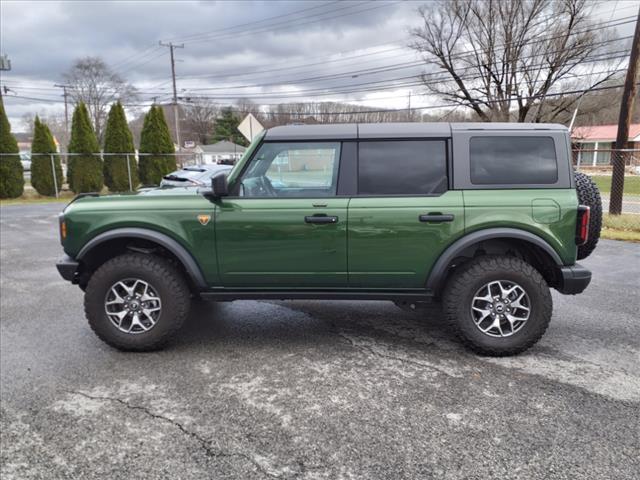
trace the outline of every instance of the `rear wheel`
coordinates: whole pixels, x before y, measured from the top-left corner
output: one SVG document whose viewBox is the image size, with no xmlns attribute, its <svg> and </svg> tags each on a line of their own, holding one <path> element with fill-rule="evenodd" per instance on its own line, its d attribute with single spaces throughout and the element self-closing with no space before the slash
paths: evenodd
<svg viewBox="0 0 640 480">
<path fill-rule="evenodd" d="M 190 304 L 190 293 L 183 275 L 169 261 L 156 256 L 133 253 L 119 256 L 104 263 L 90 278 L 85 294 L 85 312 L 91 328 L 104 341 L 117 349 L 138 351 L 153 350 L 162 347 L 181 326 L 188 315 Z"/>
<path fill-rule="evenodd" d="M 552 300 L 548 286 L 538 271 L 524 261 L 514 257 L 498 256 L 483 256 L 464 265 L 450 278 L 443 295 L 443 305 L 448 322 L 464 344 L 476 352 L 484 355 L 501 356 L 517 354 L 529 348 L 537 342 L 544 333 L 550 321 L 552 310 Z"/>
</svg>

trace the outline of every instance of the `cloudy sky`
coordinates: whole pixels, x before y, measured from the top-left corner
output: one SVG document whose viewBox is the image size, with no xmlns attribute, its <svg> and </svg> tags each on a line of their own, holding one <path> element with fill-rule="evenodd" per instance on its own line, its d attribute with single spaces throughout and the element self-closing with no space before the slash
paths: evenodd
<svg viewBox="0 0 640 480">
<path fill-rule="evenodd" d="M 154 96 L 160 101 L 169 100 L 171 93 L 169 50 L 158 45 L 159 40 L 185 45 L 176 51 L 179 95 L 186 97 L 208 96 L 221 103 L 243 96 L 261 104 L 307 100 L 347 100 L 360 105 L 405 108 L 410 91 L 413 106 L 429 105 L 434 99 L 423 96 L 420 86 L 395 86 L 410 81 L 425 68 L 416 64 L 419 57 L 409 48 L 409 29 L 418 24 L 417 8 L 426 1 L 379 0 L 374 2 L 358 0 L 341 1 L 321 0 L 293 1 L 102 1 L 38 2 L 0 0 L 0 49 L 11 58 L 12 71 L 2 73 L 1 83 L 11 90 L 5 97 L 6 108 L 16 131 L 23 130 L 19 120 L 25 112 L 61 113 L 63 107 L 60 90 L 52 86 L 62 81 L 62 73 L 70 67 L 75 59 L 86 56 L 99 56 L 140 91 L 139 105 L 149 104 Z M 595 16 L 604 20 L 627 17 L 637 14 L 639 0 L 611 0 L 597 8 Z M 633 24 L 619 26 L 620 35 L 632 34 Z M 386 72 L 369 72 L 383 66 L 390 67 Z"/>
</svg>

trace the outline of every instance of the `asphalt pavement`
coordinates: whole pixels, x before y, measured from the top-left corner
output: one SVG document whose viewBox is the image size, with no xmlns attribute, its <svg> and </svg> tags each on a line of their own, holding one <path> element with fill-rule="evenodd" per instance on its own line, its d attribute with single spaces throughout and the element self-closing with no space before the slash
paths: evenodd
<svg viewBox="0 0 640 480">
<path fill-rule="evenodd" d="M 197 305 L 183 331 L 166 351 L 142 354 L 122 353 L 103 344 L 89 329 L 82 310 L 82 291 L 60 279 L 53 263 L 61 253 L 57 230 L 58 205 L 10 206 L 0 208 L 0 475 L 3 480 L 78 478 L 261 479 L 265 478 L 338 479 L 497 478 L 638 479 L 640 470 L 640 245 L 602 240 L 594 255 L 583 262 L 595 274 L 591 285 L 582 296 L 554 296 L 554 315 L 548 332 L 533 349 L 517 357 L 498 359 L 480 357 L 465 351 L 447 329 L 437 308 L 408 313 L 387 302 L 253 301 Z"/>
</svg>

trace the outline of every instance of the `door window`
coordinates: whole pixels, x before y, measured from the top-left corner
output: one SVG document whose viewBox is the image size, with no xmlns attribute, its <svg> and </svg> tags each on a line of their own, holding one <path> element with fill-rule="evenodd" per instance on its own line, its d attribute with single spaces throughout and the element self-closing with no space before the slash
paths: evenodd
<svg viewBox="0 0 640 480">
<path fill-rule="evenodd" d="M 264 143 L 253 158 L 247 169 L 241 178 L 240 195 L 246 197 L 319 197 L 334 196 L 336 191 L 340 151 L 340 142 L 305 142 L 303 143 Z"/>
<path fill-rule="evenodd" d="M 363 195 L 430 195 L 444 193 L 447 188 L 446 143 L 441 140 L 401 140 L 399 141 L 365 141 L 359 143 L 358 166 L 358 194 Z"/>
</svg>

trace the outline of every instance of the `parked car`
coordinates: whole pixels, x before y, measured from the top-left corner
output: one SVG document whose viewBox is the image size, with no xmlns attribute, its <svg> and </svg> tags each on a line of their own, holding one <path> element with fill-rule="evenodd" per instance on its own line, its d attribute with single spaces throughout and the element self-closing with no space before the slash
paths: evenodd
<svg viewBox="0 0 640 480">
<path fill-rule="evenodd" d="M 22 153 L 21 151 L 20 156 L 21 162 L 23 169 L 24 172 L 30 172 L 31 168 L 31 157 L 29 153 Z"/>
<path fill-rule="evenodd" d="M 210 184 L 210 179 L 215 175 L 221 172 L 229 172 L 232 168 L 231 166 L 215 164 L 211 165 L 206 164 L 204 165 L 188 166 L 164 176 L 160 184 L 160 188 L 173 187 L 198 187 Z"/>
<path fill-rule="evenodd" d="M 85 291 L 85 310 L 90 326 L 103 341 L 122 350 L 150 350 L 164 345 L 187 318 L 192 296 L 224 301 L 250 299 L 392 300 L 402 307 L 414 309 L 424 303 L 441 302 L 450 326 L 466 346 L 482 354 L 498 356 L 520 353 L 535 344 L 544 333 L 552 317 L 551 287 L 564 294 L 579 294 L 590 284 L 591 272 L 576 262 L 595 250 L 601 225 L 601 196 L 589 177 L 572 171 L 569 132 L 564 126 L 547 124 L 401 123 L 285 126 L 270 129 L 257 138 L 231 172 L 214 175 L 210 187 L 159 190 L 153 195 L 86 196 L 71 202 L 60 216 L 61 240 L 65 255 L 56 265 L 61 275 Z"/>
</svg>

